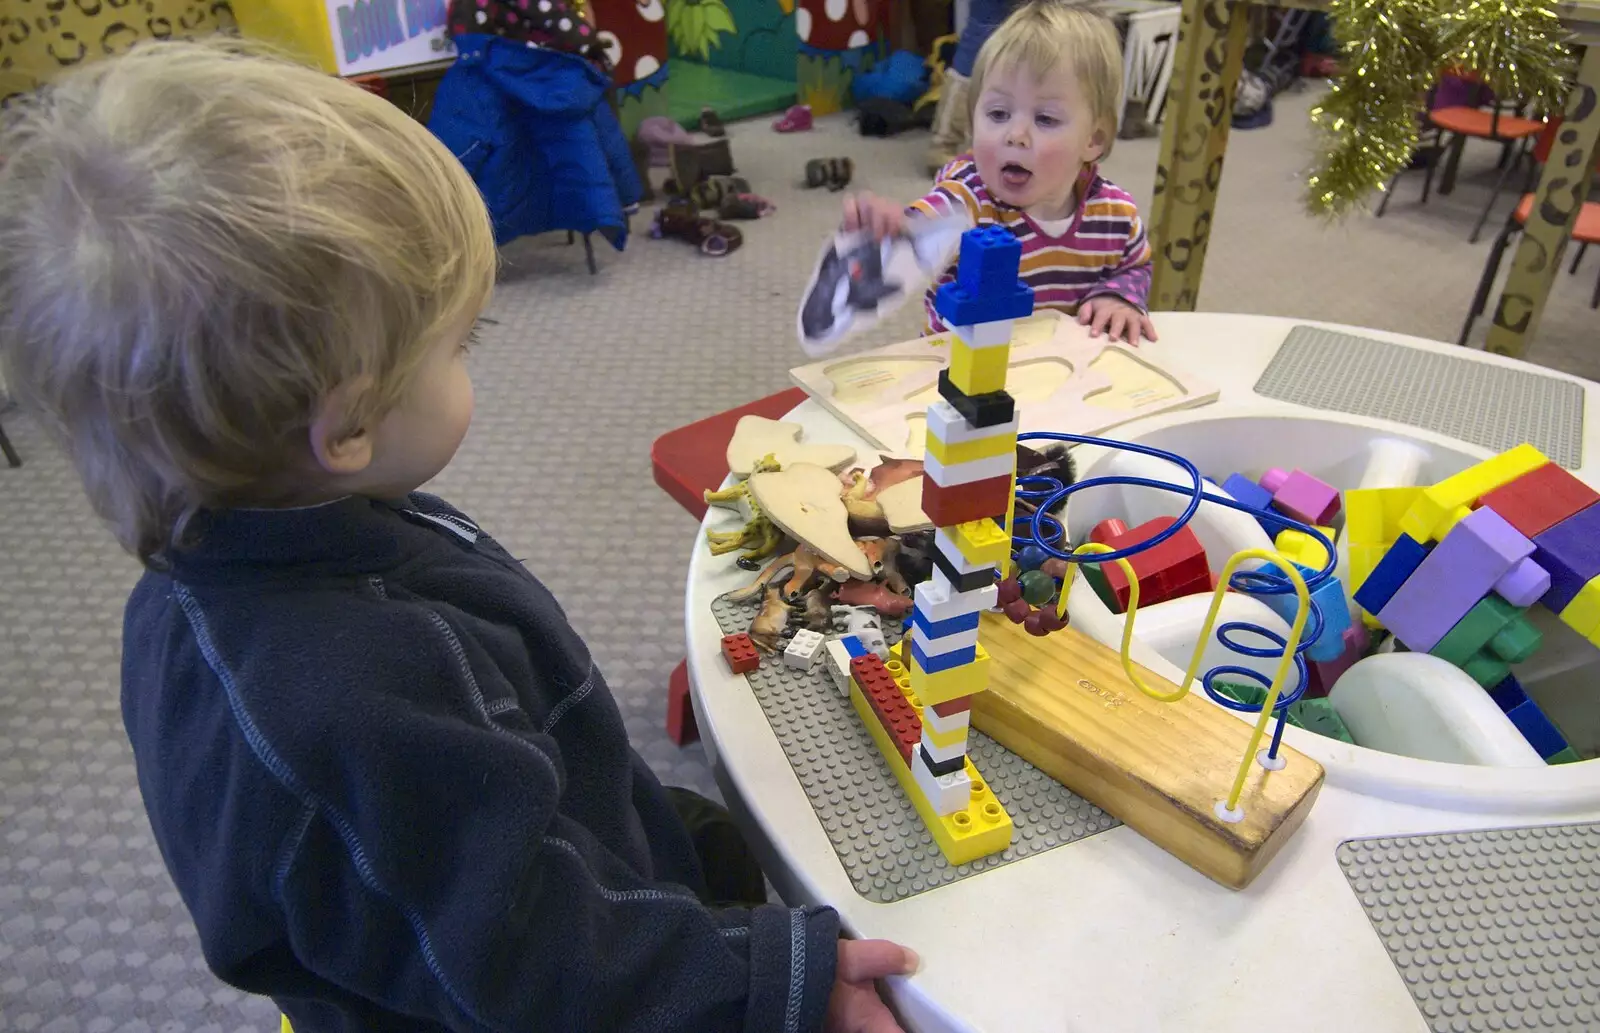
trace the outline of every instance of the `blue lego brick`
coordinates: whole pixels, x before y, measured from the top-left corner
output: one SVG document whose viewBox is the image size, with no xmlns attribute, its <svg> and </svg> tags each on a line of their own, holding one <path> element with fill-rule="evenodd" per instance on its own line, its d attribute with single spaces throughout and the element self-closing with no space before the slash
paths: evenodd
<svg viewBox="0 0 1600 1033">
<path fill-rule="evenodd" d="M 1519 681 L 1513 676 L 1509 675 L 1498 684 L 1489 690 L 1489 694 L 1499 707 L 1503 713 L 1509 713 L 1523 703 L 1528 702 L 1528 698 Z"/>
<path fill-rule="evenodd" d="M 946 326 L 972 325 L 1009 319 L 1023 319 L 1033 313 L 1034 297 L 1032 289 L 1022 282 L 1013 280 L 1007 287 L 975 294 L 954 283 L 946 283 L 939 288 L 935 297 L 935 310 Z"/>
<path fill-rule="evenodd" d="M 869 651 L 859 637 L 855 635 L 841 636 L 840 640 L 850 658 L 854 659 L 866 655 Z"/>
<path fill-rule="evenodd" d="M 929 621 L 919 608 L 913 608 L 912 620 L 914 627 L 920 627 L 928 638 L 935 639 L 976 629 L 979 627 L 980 615 L 977 611 L 942 621 Z"/>
<path fill-rule="evenodd" d="M 1243 475 L 1235 473 L 1228 476 L 1220 486 L 1237 501 L 1254 509 L 1269 512 L 1273 494 Z M 1277 525 L 1269 525 L 1258 520 L 1271 537 L 1276 537 Z"/>
<path fill-rule="evenodd" d="M 1345 651 L 1344 633 L 1351 625 L 1349 610 L 1345 600 L 1342 584 L 1337 577 L 1329 577 L 1327 581 L 1310 588 L 1309 597 L 1323 618 L 1323 631 L 1306 653 L 1310 659 L 1325 662 L 1339 659 Z M 1262 595 L 1258 597 L 1287 622 L 1292 624 L 1298 604 L 1296 594 Z M 1308 582 L 1318 571 L 1300 564 L 1294 565 Z M 1308 613 L 1306 627 L 1310 627 L 1311 618 Z"/>
<path fill-rule="evenodd" d="M 981 297 L 1010 289 L 1019 279 L 1021 251 L 1020 242 L 1010 230 L 998 225 L 988 225 L 970 230 L 962 235 L 955 282 L 971 296 Z"/>
<path fill-rule="evenodd" d="M 931 657 L 924 653 L 914 638 L 911 643 L 912 654 L 921 670 L 928 674 L 935 674 L 976 662 L 977 654 L 975 646 L 935 655 Z"/>
<path fill-rule="evenodd" d="M 1567 743 L 1560 731 L 1554 726 L 1531 699 L 1527 699 L 1512 710 L 1507 715 L 1529 743 L 1541 757 L 1547 759 L 1567 748 Z"/>
<path fill-rule="evenodd" d="M 1385 607 L 1399 588 L 1416 570 L 1431 549 L 1403 532 L 1354 594 L 1355 601 L 1367 612 L 1375 615 Z"/>
</svg>

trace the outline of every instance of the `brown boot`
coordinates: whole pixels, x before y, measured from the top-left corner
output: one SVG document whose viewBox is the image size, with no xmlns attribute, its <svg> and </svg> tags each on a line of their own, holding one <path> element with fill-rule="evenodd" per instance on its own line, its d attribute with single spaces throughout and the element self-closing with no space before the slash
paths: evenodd
<svg viewBox="0 0 1600 1033">
<path fill-rule="evenodd" d="M 968 79 L 949 69 L 945 69 L 932 127 L 933 137 L 929 146 L 926 158 L 930 174 L 935 175 L 952 160 L 971 149 L 971 123 L 968 99 Z"/>
</svg>

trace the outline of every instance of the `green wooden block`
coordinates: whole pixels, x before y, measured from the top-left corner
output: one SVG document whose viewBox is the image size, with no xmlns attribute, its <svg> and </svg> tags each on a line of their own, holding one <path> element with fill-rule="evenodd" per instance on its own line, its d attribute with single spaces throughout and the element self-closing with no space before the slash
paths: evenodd
<svg viewBox="0 0 1600 1033">
<path fill-rule="evenodd" d="M 1487 651 L 1483 651 L 1476 654 L 1464 664 L 1460 665 L 1466 673 L 1486 689 L 1499 685 L 1511 672 L 1508 664 Z"/>
<path fill-rule="evenodd" d="M 1523 617 L 1519 615 L 1502 628 L 1489 642 L 1488 647 L 1491 652 L 1507 663 L 1512 664 L 1522 663 L 1530 659 L 1542 644 L 1542 633 Z"/>
<path fill-rule="evenodd" d="M 1555 754 L 1547 758 L 1547 764 L 1553 765 L 1558 764 L 1575 763 L 1581 761 L 1581 758 L 1571 746 L 1567 747 Z"/>
<path fill-rule="evenodd" d="M 1325 698 L 1305 698 L 1292 705 L 1290 711 L 1291 722 L 1322 736 L 1353 744 L 1354 740 L 1331 703 Z"/>
<path fill-rule="evenodd" d="M 1480 652 L 1509 624 L 1521 615 L 1522 611 L 1491 592 L 1473 606 L 1463 618 L 1431 649 L 1429 653 L 1460 667 L 1465 667 L 1474 655 Z"/>
</svg>

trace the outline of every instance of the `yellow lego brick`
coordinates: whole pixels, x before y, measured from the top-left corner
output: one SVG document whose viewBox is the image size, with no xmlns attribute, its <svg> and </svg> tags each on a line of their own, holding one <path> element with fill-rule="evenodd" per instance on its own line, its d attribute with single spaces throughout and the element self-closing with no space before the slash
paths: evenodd
<svg viewBox="0 0 1600 1033">
<path fill-rule="evenodd" d="M 998 567 L 1006 563 L 1010 556 L 1011 536 L 993 520 L 985 518 L 945 528 L 949 536 L 968 563 L 978 566 Z"/>
<path fill-rule="evenodd" d="M 1277 537 L 1275 547 L 1278 552 L 1291 561 L 1319 571 L 1328 558 L 1327 549 L 1317 540 L 1306 533 L 1286 528 Z M 1324 534 L 1330 541 L 1335 541 L 1336 533 L 1332 527 L 1317 526 L 1317 530 Z"/>
<path fill-rule="evenodd" d="M 968 396 L 986 394 L 1005 389 L 1010 353 L 1009 344 L 974 349 L 957 337 L 952 339 L 949 372 L 950 383 Z"/>
<path fill-rule="evenodd" d="M 917 784 L 907 764 L 896 749 L 857 685 L 852 679 L 850 693 L 851 702 L 888 765 L 946 858 L 952 864 L 962 864 L 1002 851 L 1010 844 L 1013 834 L 1013 822 L 968 757 L 963 767 L 973 786 L 968 809 L 941 816 L 935 813 L 931 803 Z"/>
<path fill-rule="evenodd" d="M 1562 622 L 1587 638 L 1600 630 L 1600 576 L 1584 585 L 1559 615 Z"/>
<path fill-rule="evenodd" d="M 982 692 L 987 688 L 990 659 L 981 642 L 976 648 L 977 659 L 972 662 L 952 669 L 931 674 L 923 671 L 913 658 L 909 665 L 911 691 L 924 706 L 935 705 Z"/>
<path fill-rule="evenodd" d="M 1525 443 L 1497 456 L 1479 463 L 1431 487 L 1423 489 L 1402 518 L 1400 530 L 1421 543 L 1441 538 L 1468 510 L 1469 505 L 1486 494 L 1547 463 L 1548 459 L 1531 445 Z"/>
<path fill-rule="evenodd" d="M 1352 489 L 1343 494 L 1343 507 L 1350 544 L 1387 545 L 1397 540 L 1401 519 L 1424 489 L 1415 487 L 1402 488 Z"/>
<path fill-rule="evenodd" d="M 924 724 L 922 733 L 924 738 L 938 747 L 944 748 L 964 744 L 967 740 L 968 729 L 964 727 L 948 732 L 941 733 Z"/>
<path fill-rule="evenodd" d="M 945 443 L 931 430 L 926 434 L 925 445 L 926 453 L 947 467 L 972 461 L 1016 454 L 1017 438 L 1015 428 L 996 434 L 957 443 Z"/>
</svg>

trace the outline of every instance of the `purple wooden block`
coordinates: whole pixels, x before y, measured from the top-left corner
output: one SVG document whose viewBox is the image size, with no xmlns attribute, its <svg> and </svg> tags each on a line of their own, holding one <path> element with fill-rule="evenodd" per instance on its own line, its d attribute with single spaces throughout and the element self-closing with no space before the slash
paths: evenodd
<svg viewBox="0 0 1600 1033">
<path fill-rule="evenodd" d="M 1295 469 L 1274 492 L 1272 506 L 1292 518 L 1311 525 L 1326 525 L 1338 511 L 1340 506 L 1340 497 L 1336 489 L 1314 477 Z"/>
<path fill-rule="evenodd" d="M 1533 552 L 1534 544 L 1491 509 L 1478 509 L 1460 521 L 1399 588 L 1377 616 L 1408 648 L 1420 652 L 1430 651 L 1446 633 L 1514 567 Z"/>
<path fill-rule="evenodd" d="M 1510 604 L 1517 607 L 1531 606 L 1547 593 L 1551 586 L 1550 572 L 1539 566 L 1533 557 L 1527 557 L 1521 560 L 1496 582 L 1493 590 Z"/>
<path fill-rule="evenodd" d="M 1600 574 L 1600 512 L 1590 512 L 1600 508 L 1598 504 L 1582 510 L 1534 538 L 1537 549 L 1533 559 L 1550 574 L 1551 586 L 1541 602 L 1557 614 L 1568 605 L 1585 583 Z"/>
<path fill-rule="evenodd" d="M 1265 471 L 1257 483 L 1270 493 L 1276 493 L 1290 475 L 1285 471 L 1277 468 L 1272 468 Z"/>
</svg>

